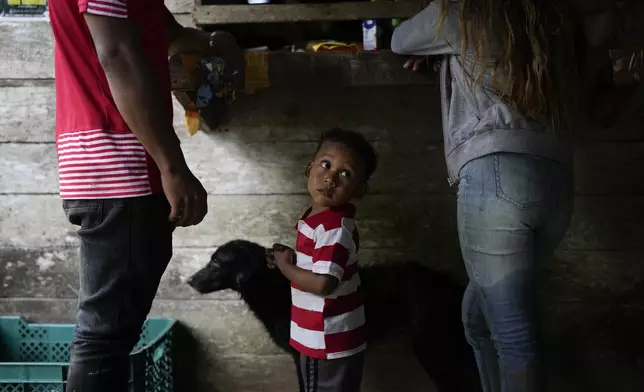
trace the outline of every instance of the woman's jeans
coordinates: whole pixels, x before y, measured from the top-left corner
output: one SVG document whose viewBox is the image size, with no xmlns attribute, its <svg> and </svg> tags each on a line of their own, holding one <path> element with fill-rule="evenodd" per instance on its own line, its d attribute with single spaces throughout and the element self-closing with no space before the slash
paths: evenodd
<svg viewBox="0 0 644 392">
<path fill-rule="evenodd" d="M 484 392 L 526 392 L 539 391 L 544 388 L 537 350 L 536 305 L 536 277 L 538 264 L 551 257 L 568 229 L 573 205 L 573 176 L 571 170 L 557 162 L 523 154 L 497 153 L 470 161 L 461 169 L 458 196 L 458 228 L 462 254 L 470 281 L 463 299 L 462 318 L 467 339 L 474 350 Z"/>
</svg>

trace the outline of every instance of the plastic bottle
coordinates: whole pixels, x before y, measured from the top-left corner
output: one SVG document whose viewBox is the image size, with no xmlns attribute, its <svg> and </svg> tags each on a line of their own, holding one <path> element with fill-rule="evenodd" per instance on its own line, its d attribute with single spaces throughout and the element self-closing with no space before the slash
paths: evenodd
<svg viewBox="0 0 644 392">
<path fill-rule="evenodd" d="M 363 47 L 364 51 L 374 51 L 379 48 L 378 41 L 378 26 L 375 20 L 366 20 L 362 22 L 363 38 Z"/>
</svg>

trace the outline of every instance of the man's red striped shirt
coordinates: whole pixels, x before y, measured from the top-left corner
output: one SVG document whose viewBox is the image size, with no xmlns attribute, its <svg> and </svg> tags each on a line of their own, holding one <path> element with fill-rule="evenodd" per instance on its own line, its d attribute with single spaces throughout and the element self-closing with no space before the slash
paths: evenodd
<svg viewBox="0 0 644 392">
<path fill-rule="evenodd" d="M 143 196 L 162 192 L 158 168 L 137 138 L 131 131 L 116 107 L 109 86 L 83 15 L 87 13 L 108 17 L 133 20 L 139 26 L 144 54 L 147 59 L 158 90 L 162 94 L 167 115 L 172 116 L 171 86 L 168 62 L 168 45 L 165 39 L 165 26 L 171 16 L 161 0 L 49 0 L 50 19 L 55 41 L 56 113 L 56 142 L 59 164 L 59 176 L 60 194 L 63 199 L 94 199 Z"/>
</svg>

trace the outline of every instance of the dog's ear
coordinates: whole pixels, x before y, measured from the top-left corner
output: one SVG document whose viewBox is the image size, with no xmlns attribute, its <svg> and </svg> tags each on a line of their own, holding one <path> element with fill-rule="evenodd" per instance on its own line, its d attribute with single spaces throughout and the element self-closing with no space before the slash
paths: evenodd
<svg viewBox="0 0 644 392">
<path fill-rule="evenodd" d="M 250 275 L 243 272 L 240 272 L 236 274 L 235 278 L 235 282 L 237 287 L 241 287 L 243 283 L 244 283 L 250 279 Z"/>
<path fill-rule="evenodd" d="M 241 246 L 236 247 L 234 253 L 230 255 L 236 266 L 235 270 L 236 272 L 233 278 L 237 287 L 249 281 L 264 269 L 268 267 L 267 259 L 272 253 L 272 249 L 266 248 L 260 245 L 247 242 L 238 244 Z"/>
<path fill-rule="evenodd" d="M 237 272 L 234 278 L 236 283 L 237 287 L 239 287 L 250 280 L 258 271 L 259 269 L 260 268 L 255 266 L 248 269 L 243 269 Z"/>
</svg>

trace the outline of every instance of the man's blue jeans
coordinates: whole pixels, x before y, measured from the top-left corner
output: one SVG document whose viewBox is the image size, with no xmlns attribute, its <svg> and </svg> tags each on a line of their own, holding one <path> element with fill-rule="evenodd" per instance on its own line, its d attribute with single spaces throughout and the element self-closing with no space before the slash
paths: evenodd
<svg viewBox="0 0 644 392">
<path fill-rule="evenodd" d="M 522 154 L 498 153 L 472 160 L 461 169 L 458 196 L 458 228 L 462 254 L 470 281 L 463 299 L 462 316 L 467 339 L 474 349 L 484 392 L 527 392 L 540 391 L 544 386 L 539 362 L 536 320 L 536 277 L 538 264 L 552 256 L 568 229 L 573 205 L 573 176 L 571 169 L 553 161 Z"/>
<path fill-rule="evenodd" d="M 139 339 L 142 326 L 149 312 L 161 278 L 172 256 L 172 241 L 173 225 L 168 222 L 169 204 L 163 195 L 134 198 L 94 200 L 64 200 L 63 206 L 70 222 L 79 227 L 78 234 L 81 241 L 80 252 L 80 281 L 79 306 L 75 335 L 72 345 L 72 356 L 66 390 L 70 392 L 125 392 L 128 387 L 129 365 L 128 356 Z"/>
</svg>

